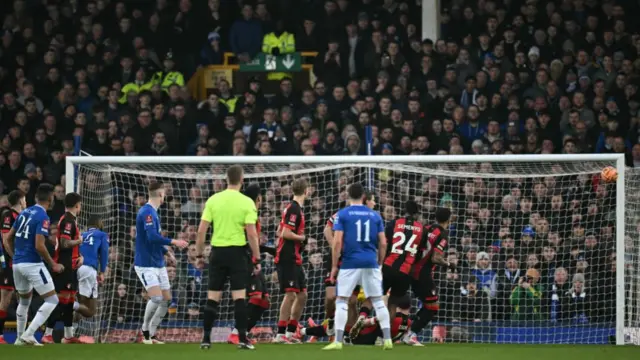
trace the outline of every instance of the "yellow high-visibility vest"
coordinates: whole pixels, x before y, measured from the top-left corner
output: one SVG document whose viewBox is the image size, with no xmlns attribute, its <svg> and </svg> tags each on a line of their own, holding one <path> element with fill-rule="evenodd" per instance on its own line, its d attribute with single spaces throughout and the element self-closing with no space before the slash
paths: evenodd
<svg viewBox="0 0 640 360">
<path fill-rule="evenodd" d="M 164 91 L 168 91 L 168 89 L 171 85 L 175 84 L 181 87 L 185 85 L 184 77 L 180 72 L 176 71 L 167 72 L 167 73 L 161 71 L 157 72 L 153 75 L 152 82 L 155 84 L 159 84 Z"/>
<path fill-rule="evenodd" d="M 138 94 L 141 92 L 146 90 L 149 91 L 151 90 L 154 84 L 153 82 L 148 82 L 141 85 L 134 82 L 130 82 L 123 86 L 121 90 L 121 96 L 119 100 L 120 104 L 125 104 L 127 101 L 127 96 L 130 92 L 134 92 Z"/>
<path fill-rule="evenodd" d="M 273 49 L 276 48 L 280 49 L 280 55 L 288 54 L 296 52 L 295 45 L 295 40 L 294 35 L 285 31 L 279 37 L 273 32 L 266 34 L 263 39 L 262 52 L 267 54 L 271 54 Z M 272 72 L 267 74 L 267 80 L 281 80 L 286 77 L 291 77 L 291 75 L 286 73 L 280 73 Z"/>
<path fill-rule="evenodd" d="M 219 102 L 227 106 L 229 114 L 233 114 L 235 110 L 236 104 L 238 100 L 238 97 L 234 96 L 228 99 L 219 98 Z"/>
</svg>

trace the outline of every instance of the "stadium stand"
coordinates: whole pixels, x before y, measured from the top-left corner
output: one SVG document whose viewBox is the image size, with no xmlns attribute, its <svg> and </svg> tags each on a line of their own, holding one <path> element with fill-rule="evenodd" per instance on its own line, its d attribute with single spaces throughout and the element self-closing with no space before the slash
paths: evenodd
<svg viewBox="0 0 640 360">
<path fill-rule="evenodd" d="M 640 41 L 637 2 L 604 0 L 545 1 L 525 0 L 442 1 L 440 39 L 421 39 L 420 1 L 408 0 L 267 0 L 249 1 L 141 0 L 35 1 L 0 1 L 0 14 L 4 14 L 0 46 L 0 135 L 1 194 L 17 188 L 25 191 L 30 205 L 39 182 L 56 184 L 56 203 L 50 215 L 54 222 L 63 214 L 65 156 L 73 155 L 75 137 L 81 137 L 80 149 L 91 155 L 193 155 L 364 155 L 365 126 L 373 125 L 374 153 L 387 155 L 624 153 L 629 167 L 640 167 Z M 423 184 L 425 203 L 455 203 L 460 221 L 447 256 L 459 264 L 457 271 L 439 274 L 442 308 L 438 320 L 483 321 L 498 315 L 500 320 L 610 322 L 614 318 L 613 293 L 607 291 L 615 254 L 606 236 L 612 232 L 604 214 L 613 210 L 613 193 L 597 193 L 597 181 L 589 178 L 574 186 L 526 182 L 508 187 L 490 183 L 502 200 L 494 209 L 464 198 L 465 189 L 444 192 L 444 184 Z M 242 64 L 261 51 L 265 34 L 273 43 L 284 31 L 295 39 L 295 50 L 317 52 L 312 69 L 318 81 L 302 89 L 283 76 L 275 94 L 263 94 L 261 80 L 251 78 L 246 92 L 238 94 L 223 81 L 202 101 L 192 98 L 185 84 L 200 66 L 223 64 L 227 52 L 235 51 L 234 57 Z M 131 226 L 123 226 L 112 233 L 111 274 L 100 293 L 109 298 L 109 324 L 139 322 L 144 296 L 131 270 Z M 191 246 L 184 254 L 176 253 L 169 273 L 176 286 L 169 317 L 197 321 L 205 296 L 200 284 L 206 284 Z M 203 200 L 222 185 L 216 182 L 179 187 L 164 209 L 172 223 L 163 226 L 171 237 L 195 238 L 195 225 Z M 143 192 L 120 193 L 117 201 L 130 220 L 145 200 Z M 524 299 L 521 306 L 514 306 L 523 286 L 517 280 L 524 275 L 541 294 L 537 304 Z M 541 221 L 530 223 L 530 212 L 538 213 L 541 219 L 581 219 L 582 232 Z M 322 292 L 317 290 L 317 298 L 310 297 L 304 317 L 322 318 Z M 312 272 L 322 260 L 324 243 L 307 248 Z M 579 306 L 573 300 L 583 284 L 602 284 Z M 380 201 L 379 210 L 388 218 L 395 212 L 393 202 Z M 265 223 L 277 223 L 278 211 L 264 211 Z M 326 209 L 319 215 L 307 214 L 321 224 L 333 209 Z M 454 335 L 461 341 L 470 335 L 462 327 Z M 321 226 L 314 226 L 311 237 L 322 239 Z M 284 190 L 274 195 L 274 203 L 286 201 Z M 430 219 L 432 208 L 423 207 L 423 218 Z M 535 313 L 526 306 L 541 306 L 543 312 Z"/>
</svg>

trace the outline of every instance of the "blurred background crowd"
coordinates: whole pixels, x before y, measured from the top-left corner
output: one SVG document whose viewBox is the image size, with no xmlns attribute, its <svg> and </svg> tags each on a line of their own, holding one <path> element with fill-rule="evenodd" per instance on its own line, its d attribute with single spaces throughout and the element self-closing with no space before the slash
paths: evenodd
<svg viewBox="0 0 640 360">
<path fill-rule="evenodd" d="M 64 157 L 73 154 L 76 140 L 87 154 L 124 156 L 205 155 L 364 155 L 365 127 L 372 127 L 374 155 L 625 153 L 628 167 L 640 166 L 640 57 L 640 30 L 633 18 L 640 8 L 636 1 L 592 0 L 441 0 L 441 38 L 421 39 L 421 0 L 137 0 L 9 0 L 1 2 L 0 85 L 3 97 L 0 107 L 0 194 L 18 188 L 27 192 L 30 205 L 39 182 L 57 184 L 53 221 L 63 213 Z M 459 265 L 455 272 L 437 272 L 441 290 L 441 321 L 477 322 L 506 320 L 583 323 L 612 321 L 615 313 L 614 188 L 588 176 L 499 179 L 478 179 L 420 175 L 382 170 L 374 172 L 379 209 L 387 221 L 401 215 L 403 199 L 418 197 L 424 221 L 430 221 L 435 206 L 452 206 L 455 215 L 448 258 Z M 134 213 L 145 202 L 144 179 L 121 173 L 109 184 L 115 188 L 112 235 L 111 274 L 103 292 L 112 323 L 138 320 L 144 295 L 131 272 Z M 286 74 L 265 80 L 250 78 L 246 91 L 238 94 L 223 78 L 203 102 L 193 99 L 185 85 L 201 66 L 222 64 L 225 52 L 233 52 L 240 63 L 249 61 L 261 52 L 278 55 L 293 51 L 318 51 L 313 68 L 317 82 L 298 88 Z M 347 183 L 364 179 L 363 169 L 343 169 L 328 174 L 308 173 L 317 190 L 306 208 L 310 241 L 305 245 L 310 296 L 306 315 L 319 319 L 323 314 L 322 261 L 328 261 L 321 231 L 328 216 L 337 209 Z M 170 197 L 160 213 L 169 236 L 194 240 L 198 215 L 205 198 L 225 187 L 222 181 L 172 179 Z M 171 316 L 180 319 L 198 319 L 206 276 L 191 248 L 183 254 L 172 254 L 169 259 L 175 299 Z M 261 212 L 264 242 L 272 243 L 282 203 L 290 199 L 289 178 L 264 178 L 265 200 Z M 277 281 L 268 257 L 264 266 L 277 304 Z M 279 91 L 265 95 L 262 81 L 277 82 Z M 492 164 L 481 164 L 464 172 L 492 172 Z"/>
</svg>

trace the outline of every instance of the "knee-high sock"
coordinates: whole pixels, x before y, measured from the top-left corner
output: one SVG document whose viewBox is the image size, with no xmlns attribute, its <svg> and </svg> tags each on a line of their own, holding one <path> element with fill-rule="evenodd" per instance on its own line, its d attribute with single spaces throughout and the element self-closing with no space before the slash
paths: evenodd
<svg viewBox="0 0 640 360">
<path fill-rule="evenodd" d="M 19 303 L 17 307 L 16 313 L 17 323 L 17 336 L 18 338 L 24 334 L 26 327 L 29 307 L 31 302 L 31 298 L 27 299 L 23 298 L 19 298 Z"/>
<path fill-rule="evenodd" d="M 59 301 L 57 295 L 53 295 L 46 298 L 36 314 L 36 315 L 24 333 L 24 337 L 33 336 L 34 334 L 47 320 L 58 304 Z"/>
<path fill-rule="evenodd" d="M 158 306 L 155 313 L 151 319 L 149 331 L 151 336 L 155 336 L 156 333 L 158 328 L 168 311 L 168 307 L 169 305 L 167 301 L 162 301 Z"/>
<path fill-rule="evenodd" d="M 347 300 L 339 297 L 336 301 L 335 322 L 335 327 L 336 333 L 335 342 L 342 342 L 344 338 L 344 334 L 346 325 L 348 318 L 348 304 Z"/>
<path fill-rule="evenodd" d="M 235 299 L 234 302 L 234 307 L 235 321 L 236 329 L 238 330 L 238 334 L 240 342 L 246 343 L 247 341 L 246 332 L 247 334 L 247 307 L 246 303 L 244 299 Z"/>
<path fill-rule="evenodd" d="M 148 332 L 150 329 L 150 325 L 153 318 L 160 304 L 164 301 L 162 296 L 154 296 L 147 302 L 145 310 L 142 328 L 143 332 Z"/>
<path fill-rule="evenodd" d="M 430 322 L 437 312 L 437 307 L 427 307 L 420 309 L 416 315 L 416 317 L 413 321 L 411 327 L 411 331 L 417 334 L 423 330 Z"/>
<path fill-rule="evenodd" d="M 263 313 L 269 308 L 269 301 L 266 299 L 250 298 L 247 307 L 248 317 L 247 328 L 247 332 L 250 332 L 251 330 L 262 317 Z"/>
<path fill-rule="evenodd" d="M 210 337 L 212 328 L 218 314 L 219 302 L 209 299 L 206 303 L 204 311 L 203 332 L 203 342 L 210 342 Z"/>
<path fill-rule="evenodd" d="M 73 318 L 74 314 L 73 307 L 73 302 L 68 301 L 68 302 L 58 305 L 58 308 L 62 308 L 62 320 L 64 324 L 64 338 L 73 338 Z"/>
<path fill-rule="evenodd" d="M 391 340 L 390 323 L 390 317 L 388 309 L 381 298 L 372 299 L 372 303 L 376 311 L 376 316 L 383 334 L 383 338 L 386 340 Z"/>
</svg>

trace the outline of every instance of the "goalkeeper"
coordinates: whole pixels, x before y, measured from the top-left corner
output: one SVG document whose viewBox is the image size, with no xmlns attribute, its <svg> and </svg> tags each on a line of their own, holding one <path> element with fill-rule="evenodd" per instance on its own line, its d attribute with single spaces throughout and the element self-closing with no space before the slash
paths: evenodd
<svg viewBox="0 0 640 360">
<path fill-rule="evenodd" d="M 238 348 L 243 349 L 254 350 L 253 345 L 247 340 L 247 312 L 245 303 L 246 287 L 250 274 L 246 260 L 246 250 L 247 242 L 251 250 L 255 274 L 260 272 L 260 256 L 258 235 L 256 227 L 257 217 L 257 210 L 254 201 L 240 192 L 243 181 L 243 168 L 237 164 L 228 168 L 226 175 L 227 181 L 227 189 L 212 196 L 208 199 L 205 205 L 198 230 L 196 246 L 199 256 L 203 253 L 206 233 L 213 222 L 213 235 L 211 241 L 212 248 L 209 265 L 209 279 L 207 297 L 204 313 L 202 349 L 209 349 L 211 345 L 210 337 L 213 324 L 217 317 L 225 283 L 229 280 L 234 305 L 235 321 L 239 339 Z"/>
</svg>

